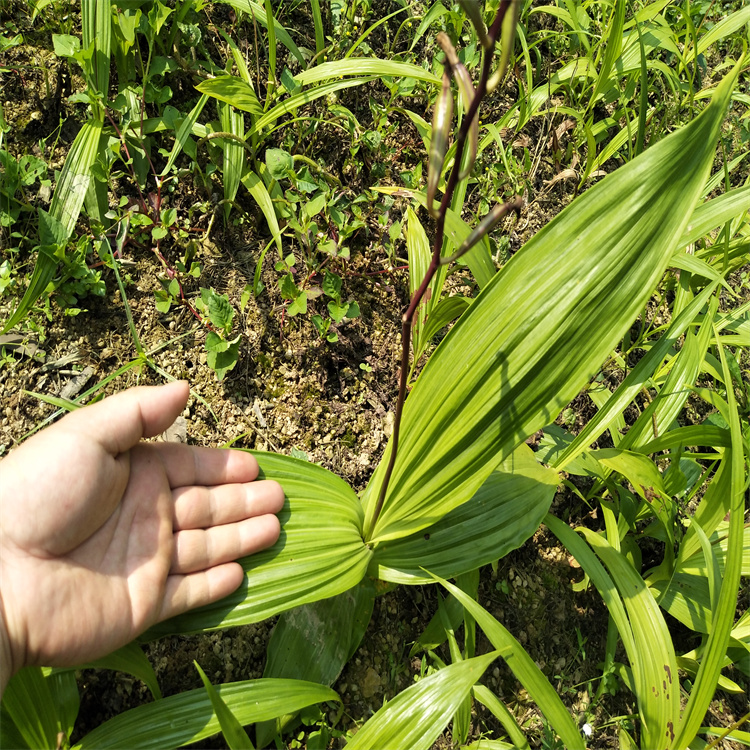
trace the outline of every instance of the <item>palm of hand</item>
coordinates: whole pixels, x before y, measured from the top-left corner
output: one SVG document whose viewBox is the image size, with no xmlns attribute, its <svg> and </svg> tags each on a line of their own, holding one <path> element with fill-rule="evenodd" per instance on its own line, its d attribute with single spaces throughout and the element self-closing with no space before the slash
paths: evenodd
<svg viewBox="0 0 750 750">
<path fill-rule="evenodd" d="M 130 641 L 154 623 L 231 593 L 242 581 L 242 568 L 231 560 L 271 545 L 278 536 L 278 522 L 273 514 L 281 508 L 284 496 L 276 482 L 249 483 L 257 474 L 257 463 L 246 454 L 169 444 L 138 444 L 139 437 L 162 432 L 180 411 L 188 394 L 184 384 L 158 389 L 137 389 L 98 405 L 73 414 L 27 443 L 2 462 L 4 495 L 0 517 L 0 557 L 3 567 L 2 613 L 12 642 L 14 667 L 24 664 L 71 665 L 99 658 Z M 157 391 L 168 392 L 165 404 L 148 399 Z"/>
</svg>

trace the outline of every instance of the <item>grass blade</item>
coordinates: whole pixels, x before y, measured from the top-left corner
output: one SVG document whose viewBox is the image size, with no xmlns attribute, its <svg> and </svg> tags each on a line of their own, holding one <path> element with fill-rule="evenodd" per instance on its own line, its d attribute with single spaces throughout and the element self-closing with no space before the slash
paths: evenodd
<svg viewBox="0 0 750 750">
<path fill-rule="evenodd" d="M 263 213 L 280 255 L 282 254 L 282 238 L 280 229 L 272 200 L 265 185 L 258 175 L 252 171 L 248 171 L 242 178 L 242 183 L 247 189 L 255 200 Z"/>
<path fill-rule="evenodd" d="M 165 750 L 200 741 L 219 732 L 221 728 L 205 690 L 201 688 L 180 693 L 127 711 L 101 725 L 84 737 L 72 750 L 128 750 L 136 747 L 140 750 Z M 339 701 L 338 695 L 329 688 L 305 681 L 258 679 L 219 685 L 216 689 L 223 701 L 241 725 L 272 719 L 285 713 L 326 701 Z"/>
<path fill-rule="evenodd" d="M 493 617 L 473 599 L 456 586 L 437 576 L 433 576 L 434 580 L 438 581 L 453 594 L 469 612 L 517 678 L 526 689 L 569 750 L 584 750 L 585 744 L 573 720 L 556 692 L 539 668 L 517 640 Z"/>
<path fill-rule="evenodd" d="M 454 714 L 491 662 L 498 657 L 497 651 L 486 655 L 462 661 L 444 668 L 404 690 L 369 719 L 346 746 L 348 750 L 381 750 L 385 748 L 408 748 L 412 750 L 428 750 L 443 731 Z"/>
<path fill-rule="evenodd" d="M 732 378 L 723 347 L 716 332 L 716 342 L 722 366 L 730 417 L 729 423 L 732 445 L 725 457 L 730 466 L 730 508 L 727 556 L 718 603 L 713 615 L 712 628 L 709 634 L 705 652 L 678 731 L 675 746 L 682 747 L 690 742 L 697 733 L 714 694 L 727 648 L 735 612 L 742 568 L 745 480 L 744 445 Z"/>
<path fill-rule="evenodd" d="M 204 93 L 188 115 L 182 122 L 178 130 L 175 138 L 175 142 L 166 164 L 160 175 L 162 178 L 168 174 L 177 158 L 183 149 L 186 142 L 191 135 L 194 126 L 208 99 L 208 95 Z"/>
<path fill-rule="evenodd" d="M 194 665 L 198 671 L 218 722 L 223 736 L 231 750 L 254 750 L 253 744 L 245 731 L 209 680 L 197 661 L 193 661 Z"/>
</svg>

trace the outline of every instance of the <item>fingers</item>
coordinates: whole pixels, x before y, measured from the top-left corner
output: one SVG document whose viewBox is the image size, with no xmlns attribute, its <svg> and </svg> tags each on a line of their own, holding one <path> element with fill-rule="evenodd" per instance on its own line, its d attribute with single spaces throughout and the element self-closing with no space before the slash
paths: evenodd
<svg viewBox="0 0 750 750">
<path fill-rule="evenodd" d="M 254 553 L 272 546 L 279 537 L 280 525 L 276 516 L 268 514 L 235 523 L 218 526 L 207 529 L 193 529 L 177 532 L 174 536 L 174 543 L 171 574 L 184 574 L 204 570 Z"/>
<path fill-rule="evenodd" d="M 174 491 L 174 530 L 202 529 L 225 524 L 229 524 L 259 516 L 278 513 L 282 509 L 284 502 L 283 488 L 276 482 L 269 479 L 255 482 L 229 484 L 212 487 L 183 487 Z"/>
<path fill-rule="evenodd" d="M 185 407 L 189 393 L 189 387 L 186 381 L 176 381 L 163 386 L 153 387 L 138 387 L 126 390 L 68 415 L 60 424 L 80 429 L 101 444 L 112 455 L 123 453 L 137 444 L 142 437 L 151 437 L 164 431 L 170 426 Z"/>
<path fill-rule="evenodd" d="M 229 524 L 206 530 L 188 530 L 178 532 L 175 536 L 175 550 L 170 574 L 168 578 L 159 622 L 194 608 L 215 602 L 229 595 L 239 587 L 245 578 L 242 566 L 235 562 L 227 562 L 271 546 L 278 538 L 280 531 L 278 519 L 273 515 L 264 515 L 235 524 Z"/>
<path fill-rule="evenodd" d="M 251 482 L 257 477 L 259 469 L 256 459 L 249 453 L 237 450 L 225 450 L 192 446 L 175 443 L 158 443 L 150 446 L 159 453 L 171 487 L 176 488 L 196 486 L 208 486 L 235 483 Z"/>
<path fill-rule="evenodd" d="M 211 568 L 201 572 L 188 575 L 170 575 L 168 579 L 162 607 L 157 622 L 165 620 L 197 607 L 212 603 L 226 597 L 237 589 L 244 580 L 244 572 L 241 566 L 236 561 Z"/>
</svg>

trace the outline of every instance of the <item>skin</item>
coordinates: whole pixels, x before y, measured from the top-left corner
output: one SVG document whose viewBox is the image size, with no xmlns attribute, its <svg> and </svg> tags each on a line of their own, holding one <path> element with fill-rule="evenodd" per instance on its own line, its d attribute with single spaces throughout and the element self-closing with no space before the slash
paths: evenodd
<svg viewBox="0 0 750 750">
<path fill-rule="evenodd" d="M 275 514 L 281 510 L 285 496 L 275 481 L 257 481 L 258 463 L 247 453 L 167 443 L 144 443 L 141 439 L 161 434 L 185 408 L 189 391 L 187 383 L 179 382 L 164 386 L 134 388 L 70 414 L 22 445 L 0 462 L 0 695 L 11 676 L 23 666 L 69 666 L 95 660 L 130 642 L 153 624 L 225 597 L 240 586 L 245 576 L 236 559 L 272 546 L 281 531 Z"/>
</svg>

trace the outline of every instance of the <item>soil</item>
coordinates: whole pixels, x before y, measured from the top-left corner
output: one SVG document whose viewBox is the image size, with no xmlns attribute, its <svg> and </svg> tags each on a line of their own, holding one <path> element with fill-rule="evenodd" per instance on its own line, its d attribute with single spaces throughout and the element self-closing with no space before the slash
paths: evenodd
<svg viewBox="0 0 750 750">
<path fill-rule="evenodd" d="M 161 347 L 151 358 L 166 375 L 190 381 L 191 397 L 184 414 L 188 444 L 211 446 L 225 445 L 286 453 L 300 451 L 362 490 L 380 458 L 392 428 L 400 353 L 400 317 L 408 301 L 408 277 L 377 246 L 378 232 L 364 230 L 353 244 L 352 259 L 342 267 L 347 293 L 360 304 L 361 317 L 338 327 L 339 342 L 331 344 L 320 339 L 308 316 L 286 317 L 272 262 L 266 261 L 262 277 L 266 290 L 241 308 L 242 293 L 252 278 L 259 251 L 269 237 L 252 201 L 239 198 L 243 220 L 225 229 L 218 213 L 211 232 L 198 243 L 197 258 L 203 268 L 199 283 L 186 293 L 196 295 L 200 284 L 226 294 L 239 316 L 234 331 L 242 336 L 238 364 L 221 383 L 206 363 L 205 331 L 184 307 L 159 315 L 153 302 L 161 266 L 147 248 L 130 247 L 124 257 L 127 301 L 145 350 Z M 479 601 L 511 631 L 550 680 L 575 718 L 598 728 L 588 745 L 593 748 L 619 747 L 614 718 L 638 715 L 632 696 L 624 689 L 594 702 L 606 638 L 608 614 L 596 592 L 570 589 L 583 575 L 564 549 L 543 527 L 519 549 L 481 572 Z M 0 456 L 58 412 L 33 394 L 70 397 L 91 387 L 134 359 L 136 351 L 113 274 L 105 269 L 106 295 L 82 300 L 83 313 L 70 317 L 52 303 L 49 321 L 39 309 L 31 317 L 35 330 L 22 330 L 23 344 L 0 368 Z M 334 686 L 343 700 L 343 711 L 324 717 L 341 732 L 352 731 L 419 676 L 423 661 L 408 652 L 436 610 L 436 587 L 401 587 L 377 598 L 372 618 L 362 644 Z M 5 146 L 18 154 L 39 151 L 39 138 L 48 138 L 63 117 L 56 148 L 45 151 L 44 158 L 58 169 L 76 132 L 76 109 L 64 99 L 77 86 L 69 71 L 45 47 L 28 44 L 10 51 L 2 64 L 17 68 L 2 85 L 6 120 L 11 129 Z M 144 647 L 166 696 L 202 686 L 192 661 L 197 660 L 214 683 L 262 677 L 271 621 L 214 634 L 165 638 Z M 512 253 L 574 197 L 565 180 L 551 182 L 559 170 L 543 146 L 561 119 L 535 122 L 521 140 L 541 155 L 527 181 L 527 204 L 517 224 L 507 222 L 508 252 Z M 101 670 L 82 670 L 78 676 L 82 703 L 73 742 L 109 718 L 151 699 L 144 685 L 128 675 Z M 526 729 L 531 747 L 553 747 L 541 714 L 504 664 L 496 663 L 484 678 Z M 717 693 L 711 709 L 713 725 L 727 726 L 747 711 L 746 698 Z M 106 395 L 134 385 L 163 383 L 165 377 L 148 368 L 132 367 L 102 390 Z M 573 522 L 592 521 L 590 511 L 567 489 L 556 496 L 552 510 Z M 499 729 L 492 715 L 475 705 L 470 738 L 477 739 Z M 584 424 L 594 407 L 583 395 L 573 405 L 577 423 Z M 693 633 L 678 629 L 677 648 L 688 650 L 696 645 Z M 184 185 L 183 204 L 206 199 L 197 188 Z M 6 320 L 17 299 L 5 297 L 0 301 L 0 320 Z M 460 272 L 450 283 L 470 291 L 473 282 Z M 175 263 L 182 248 L 166 245 L 164 254 Z M 200 746 L 226 747 L 220 736 Z M 303 747 L 306 733 L 317 726 L 297 728 Z M 451 747 L 448 732 L 434 747 Z M 391 220 L 406 209 L 403 201 L 397 203 Z M 480 636 L 477 653 L 490 649 Z M 343 746 L 343 737 L 331 739 L 331 747 Z M 44 208 L 45 195 L 33 197 Z"/>
</svg>

